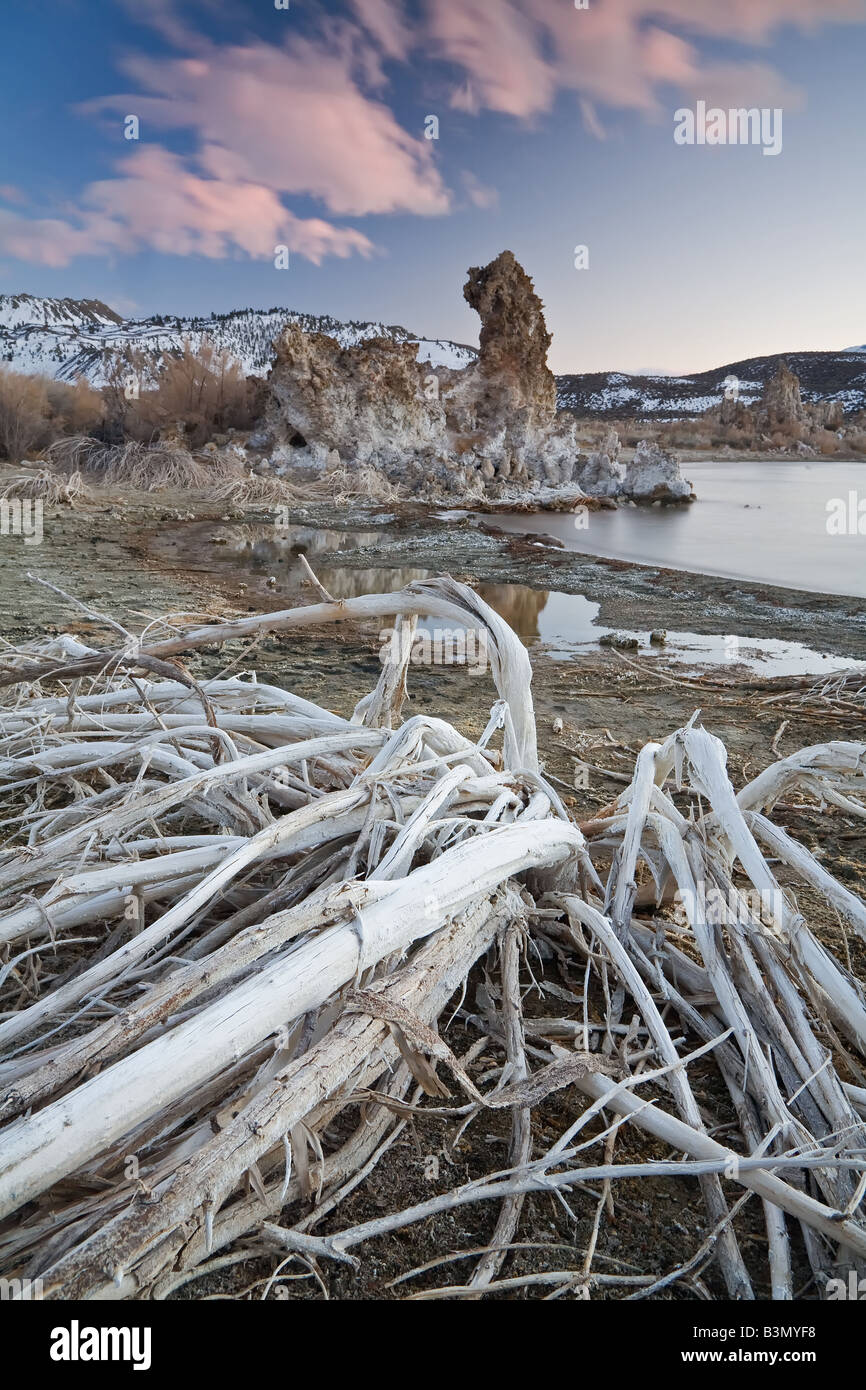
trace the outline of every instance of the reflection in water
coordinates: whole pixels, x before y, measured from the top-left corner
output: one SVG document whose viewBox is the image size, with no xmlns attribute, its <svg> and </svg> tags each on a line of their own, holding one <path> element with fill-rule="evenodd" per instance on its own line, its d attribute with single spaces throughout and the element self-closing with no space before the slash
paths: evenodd
<svg viewBox="0 0 866 1390">
<path fill-rule="evenodd" d="M 278 564 L 297 564 L 297 556 L 302 553 L 310 557 L 371 547 L 378 543 L 381 535 L 380 531 L 339 531 L 297 526 L 277 527 L 225 527 L 227 544 L 221 549 L 236 562 L 241 552 L 253 567 L 272 567 Z"/>
<path fill-rule="evenodd" d="M 341 599 L 356 597 L 371 593 L 386 593 L 402 588 L 412 582 L 425 580 L 431 577 L 432 572 L 426 569 L 403 567 L 374 567 L 362 569 L 317 568 L 317 574 L 325 588 L 336 598 Z"/>
<path fill-rule="evenodd" d="M 478 584 L 478 593 L 520 636 L 526 643 L 540 636 L 540 616 L 548 601 L 548 592 L 517 585 Z"/>
<path fill-rule="evenodd" d="M 222 577 L 259 606 L 290 606 L 297 598 L 306 577 L 298 556 L 309 556 L 324 587 L 338 599 L 392 591 L 432 576 L 430 569 L 380 566 L 358 567 L 339 563 L 339 556 L 379 545 L 383 531 L 334 530 L 294 525 L 286 527 L 208 523 L 161 534 L 154 539 L 153 551 L 177 565 Z M 600 605 L 580 595 L 534 589 L 524 585 L 478 584 L 478 593 L 518 634 L 527 645 L 542 642 L 555 658 L 566 660 L 597 647 L 601 637 L 615 630 L 598 624 Z M 852 666 L 866 667 L 866 663 L 816 653 L 801 644 L 776 640 L 668 631 L 665 647 L 650 646 L 648 631 L 625 634 L 637 638 L 640 661 L 663 658 L 691 666 L 724 665 L 733 670 L 744 665 L 768 677 L 801 674 L 822 674 Z M 437 623 L 432 618 L 420 625 L 430 631 Z M 322 563 L 320 558 L 333 556 L 338 563 Z M 520 517 L 524 530 L 533 517 Z"/>
</svg>

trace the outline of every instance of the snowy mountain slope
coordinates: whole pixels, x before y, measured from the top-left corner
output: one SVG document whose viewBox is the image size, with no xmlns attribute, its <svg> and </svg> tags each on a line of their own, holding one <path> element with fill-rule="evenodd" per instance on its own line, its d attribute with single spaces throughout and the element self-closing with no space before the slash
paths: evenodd
<svg viewBox="0 0 866 1390">
<path fill-rule="evenodd" d="M 557 377 L 558 406 L 582 416 L 675 419 L 694 417 L 719 406 L 730 378 L 737 379 L 739 397 L 747 406 L 760 399 L 765 383 L 778 371 L 778 355 L 747 359 L 691 376 L 632 375 L 612 372 Z M 866 351 L 848 350 L 840 353 L 810 352 L 785 354 L 785 360 L 800 379 L 802 399 L 807 402 L 838 400 L 847 413 L 866 409 Z"/>
<path fill-rule="evenodd" d="M 157 367 L 163 355 L 177 352 L 187 340 L 195 351 L 205 339 L 234 356 L 247 374 L 265 375 L 271 366 L 273 340 L 290 320 L 298 323 L 306 331 L 327 333 L 347 347 L 374 336 L 386 336 L 401 342 L 417 342 L 419 360 L 457 368 L 465 366 L 477 356 L 474 348 L 443 340 L 420 339 L 401 326 L 352 321 L 346 324 L 329 316 L 315 316 L 280 308 L 265 310 L 246 309 L 204 317 L 154 317 L 127 321 L 99 301 L 60 300 L 23 295 L 0 296 L 0 360 L 23 372 L 40 372 L 70 381 L 83 374 L 95 385 L 103 384 L 113 359 L 139 350 Z"/>
<path fill-rule="evenodd" d="M 103 383 L 113 360 L 136 350 L 144 353 L 156 369 L 165 355 L 177 352 L 187 340 L 195 351 L 205 338 L 237 359 L 246 373 L 265 376 L 272 364 L 272 341 L 290 320 L 307 331 L 327 333 L 346 347 L 379 335 L 418 344 L 418 360 L 460 369 L 476 358 L 476 349 L 446 340 L 420 339 L 399 325 L 341 320 L 278 308 L 266 310 L 243 309 L 204 317 L 154 317 L 126 320 L 98 300 L 55 299 L 19 294 L 0 297 L 0 360 L 23 372 L 40 372 L 70 381 L 83 374 L 96 386 Z M 777 371 L 778 356 L 752 358 L 691 376 L 642 375 L 607 372 L 557 377 L 558 406 L 590 417 L 678 419 L 698 416 L 720 404 L 728 378 L 738 378 L 740 398 L 749 404 L 760 398 L 765 383 Z M 839 400 L 847 413 L 866 409 L 866 345 L 839 353 L 815 352 L 789 354 L 786 359 L 799 378 L 804 401 Z"/>
</svg>

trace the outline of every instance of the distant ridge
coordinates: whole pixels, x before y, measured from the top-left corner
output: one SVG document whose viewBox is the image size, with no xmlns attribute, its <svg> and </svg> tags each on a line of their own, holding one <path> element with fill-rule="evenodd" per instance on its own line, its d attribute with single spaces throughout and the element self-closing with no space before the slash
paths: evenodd
<svg viewBox="0 0 866 1390">
<path fill-rule="evenodd" d="M 40 372 L 70 381 L 83 374 L 96 386 L 103 382 L 113 359 L 133 349 L 143 352 L 156 369 L 165 355 L 178 352 L 186 340 L 196 349 L 205 337 L 234 356 L 248 374 L 265 375 L 272 364 L 272 341 L 290 320 L 307 331 L 327 333 L 346 347 L 377 336 L 418 343 L 420 360 L 460 369 L 476 358 L 476 349 L 450 340 L 429 340 L 397 325 L 363 321 L 341 321 L 327 315 L 317 316 L 277 307 L 265 310 L 243 309 L 206 316 L 155 316 L 127 320 L 99 300 L 60 299 L 22 293 L 0 296 L 0 360 L 23 372 Z M 747 403 L 756 400 L 778 367 L 779 354 L 747 359 L 697 374 L 676 376 L 608 372 L 557 376 L 558 405 L 582 416 L 681 419 L 700 415 L 720 404 L 728 378 L 737 377 L 740 396 Z M 839 352 L 795 352 L 784 356 L 799 378 L 804 401 L 839 400 L 847 414 L 866 409 L 866 344 Z"/>
<path fill-rule="evenodd" d="M 841 352 L 797 352 L 756 357 L 726 364 L 711 370 L 686 376 L 655 376 L 609 372 L 557 376 L 558 404 L 582 416 L 678 419 L 696 417 L 719 405 L 730 377 L 737 379 L 739 396 L 747 405 L 761 397 L 766 382 L 776 374 L 781 355 L 798 377 L 804 402 L 839 400 L 846 414 L 866 409 L 866 347 Z"/>
<path fill-rule="evenodd" d="M 419 359 L 443 366 L 460 367 L 475 359 L 476 349 L 449 341 L 418 338 L 400 325 L 352 321 L 345 323 L 326 315 L 316 316 L 281 308 L 265 310 L 246 309 L 200 317 L 156 315 L 141 319 L 125 319 L 100 301 L 45 298 L 23 294 L 0 296 L 0 360 L 23 372 L 40 372 L 70 381 L 83 374 L 96 386 L 103 382 L 112 360 L 127 351 L 141 351 L 157 366 L 164 355 L 178 352 L 186 340 L 196 350 L 204 338 L 233 355 L 248 374 L 265 375 L 271 365 L 273 340 L 290 320 L 299 323 L 306 331 L 327 333 L 347 347 L 377 335 L 419 344 Z"/>
</svg>

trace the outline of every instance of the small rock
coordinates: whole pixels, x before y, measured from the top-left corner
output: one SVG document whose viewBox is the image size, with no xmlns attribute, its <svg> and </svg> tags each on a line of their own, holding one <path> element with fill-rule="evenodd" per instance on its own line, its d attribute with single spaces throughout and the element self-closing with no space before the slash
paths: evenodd
<svg viewBox="0 0 866 1390">
<path fill-rule="evenodd" d="M 677 460 L 674 455 L 655 444 L 643 439 L 638 445 L 632 460 L 627 466 L 623 489 L 624 494 L 632 501 L 652 505 L 670 502 L 688 501 L 692 489 L 690 483 L 682 477 Z"/>
</svg>

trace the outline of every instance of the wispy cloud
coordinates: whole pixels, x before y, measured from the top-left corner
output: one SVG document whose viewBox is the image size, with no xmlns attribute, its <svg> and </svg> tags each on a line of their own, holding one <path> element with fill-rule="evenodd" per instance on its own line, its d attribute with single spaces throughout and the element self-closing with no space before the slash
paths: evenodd
<svg viewBox="0 0 866 1390">
<path fill-rule="evenodd" d="M 588 132 L 603 139 L 610 124 L 602 112 L 626 108 L 656 120 L 671 106 L 671 92 L 724 105 L 792 106 L 800 97 L 758 50 L 785 25 L 808 30 L 828 23 L 866 23 L 866 0 L 620 0 L 593 0 L 585 11 L 565 0 L 424 0 L 409 13 L 402 0 L 349 0 L 341 17 L 323 15 L 313 30 L 288 29 L 279 45 L 256 39 L 222 46 L 195 29 L 176 0 L 151 0 L 144 11 L 136 0 L 121 0 L 175 50 L 175 56 L 128 55 L 122 66 L 135 89 L 87 104 L 86 113 L 138 114 L 142 124 L 143 146 L 118 163 L 113 177 L 88 185 L 63 215 L 31 219 L 15 209 L 0 210 L 0 252 L 59 266 L 78 255 L 129 252 L 145 247 L 180 255 L 270 255 L 278 242 L 317 263 L 327 257 L 371 253 L 374 244 L 362 232 L 332 220 L 385 214 L 444 215 L 459 205 L 444 180 L 432 142 L 405 130 L 386 99 L 391 63 L 440 64 L 452 107 L 470 113 L 489 111 L 537 124 L 563 90 L 574 92 Z M 496 194 L 471 175 L 462 175 L 463 188 L 473 206 L 493 206 Z M 316 201 L 326 216 L 299 218 L 287 205 L 298 196 Z M 741 46 L 744 56 L 719 60 L 706 51 L 714 39 Z M 170 131 L 192 136 L 192 151 L 182 157 L 164 146 Z M 8 205 L 20 199 L 8 186 L 0 195 Z"/>
<path fill-rule="evenodd" d="M 525 118 L 549 108 L 556 92 L 557 78 L 555 68 L 542 51 L 539 27 L 510 0 L 462 0 L 458 5 L 451 0 L 430 0 L 429 33 L 434 52 L 455 64 L 465 72 L 466 80 L 453 90 L 452 101 L 457 108 L 470 111 L 486 108 Z"/>
<path fill-rule="evenodd" d="M 489 109 L 525 119 L 549 112 L 559 90 L 574 90 L 585 100 L 657 114 L 665 85 L 698 94 L 712 85 L 724 101 L 737 101 L 744 85 L 758 88 L 765 106 L 794 98 L 792 89 L 770 65 L 755 64 L 752 58 L 720 64 L 707 60 L 695 40 L 710 38 L 746 45 L 763 44 L 784 25 L 810 30 L 832 22 L 866 23 L 866 0 L 704 0 L 592 0 L 587 10 L 579 10 L 562 0 L 429 0 L 429 33 L 434 49 L 460 71 L 452 89 L 452 104 L 463 110 Z"/>
<path fill-rule="evenodd" d="M 325 257 L 372 253 L 372 242 L 356 229 L 336 227 L 321 219 L 299 219 L 289 212 L 270 188 L 249 181 L 226 178 L 202 178 L 190 172 L 180 158 L 158 146 L 145 147 L 117 163 L 118 177 L 92 183 L 84 192 L 80 205 L 66 218 L 30 218 L 0 210 L 0 243 L 9 255 L 49 266 L 63 266 L 79 256 L 131 254 L 146 248 L 173 255 L 197 255 L 219 259 L 239 251 L 252 256 L 273 256 L 275 245 L 284 245 L 317 264 Z"/>
<path fill-rule="evenodd" d="M 379 45 L 388 57 L 396 59 L 406 59 L 412 46 L 412 33 L 405 19 L 399 0 L 351 0 L 352 7 L 358 19 L 368 33 Z"/>
<path fill-rule="evenodd" d="M 475 207 L 486 210 L 497 206 L 499 199 L 498 191 L 494 188 L 483 183 L 470 171 L 464 171 L 461 176 L 462 183 L 469 200 Z"/>
<path fill-rule="evenodd" d="M 427 140 L 407 134 L 385 103 L 362 91 L 354 70 L 365 55 L 348 46 L 341 52 L 321 42 L 298 37 L 283 49 L 263 43 L 210 49 L 205 56 L 172 60 L 133 57 L 125 65 L 142 92 L 109 98 L 86 108 L 138 113 L 144 127 L 161 129 L 191 128 L 196 134 L 205 166 L 266 185 L 281 194 L 314 196 L 333 214 L 354 216 L 401 211 L 430 216 L 446 212 L 451 203 Z"/>
<path fill-rule="evenodd" d="M 382 84 L 378 46 L 400 51 L 400 25 L 389 24 L 389 7 L 380 0 L 359 0 L 359 11 L 374 31 L 375 45 L 357 25 L 330 22 L 322 39 L 292 35 L 282 47 L 259 42 L 224 47 L 192 35 L 165 0 L 148 16 L 166 39 L 186 50 L 180 57 L 128 56 L 123 66 L 139 90 L 88 103 L 80 109 L 87 115 L 109 112 L 138 115 L 143 133 L 192 130 L 195 152 L 183 158 L 157 143 L 145 144 L 117 165 L 118 176 L 88 185 L 63 218 L 28 219 L 7 214 L 0 218 L 0 248 L 17 257 L 60 266 L 76 256 L 151 248 L 170 254 L 221 257 L 240 252 L 253 256 L 271 255 L 277 242 L 318 264 L 326 256 L 369 255 L 374 245 L 361 231 L 321 218 L 298 218 L 282 200 L 299 195 L 317 200 L 331 216 L 352 217 L 400 212 L 432 217 L 447 212 L 453 204 L 428 141 L 405 132 L 389 107 L 369 90 Z"/>
</svg>

